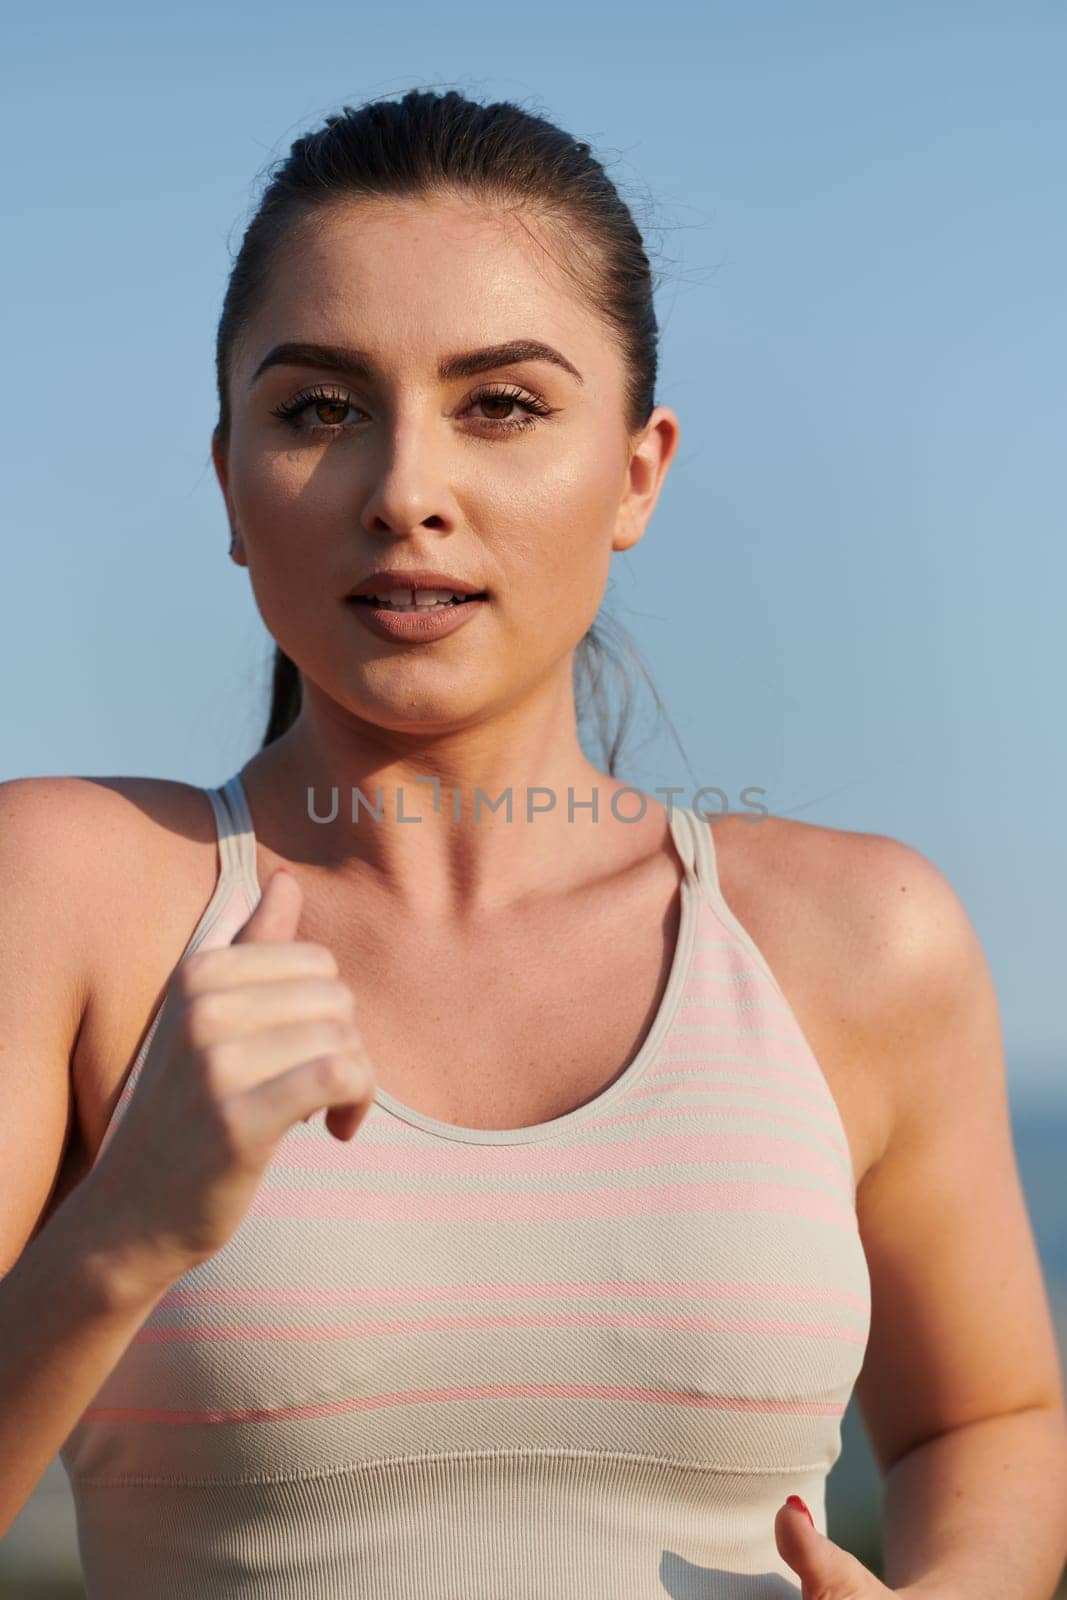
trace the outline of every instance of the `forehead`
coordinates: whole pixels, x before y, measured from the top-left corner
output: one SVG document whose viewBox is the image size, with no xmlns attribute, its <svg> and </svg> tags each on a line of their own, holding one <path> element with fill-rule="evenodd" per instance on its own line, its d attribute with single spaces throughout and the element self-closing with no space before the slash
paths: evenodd
<svg viewBox="0 0 1067 1600">
<path fill-rule="evenodd" d="M 607 330 L 585 302 L 570 275 L 554 260 L 565 247 L 564 237 L 527 212 L 519 216 L 461 199 L 435 197 L 431 199 L 385 199 L 339 204 L 313 212 L 295 224 L 274 259 L 270 275 L 242 345 L 245 362 L 256 360 L 275 339 L 347 340 L 379 352 L 384 362 L 410 362 L 430 371 L 441 351 L 497 342 L 518 336 L 541 338 L 563 347 L 580 368 L 612 365 L 614 356 Z"/>
</svg>

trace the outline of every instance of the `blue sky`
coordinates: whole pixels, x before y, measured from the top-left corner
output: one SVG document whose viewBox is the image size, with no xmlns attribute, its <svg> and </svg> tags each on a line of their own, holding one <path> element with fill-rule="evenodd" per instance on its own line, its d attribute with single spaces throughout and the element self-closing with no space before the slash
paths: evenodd
<svg viewBox="0 0 1067 1600">
<path fill-rule="evenodd" d="M 268 164 L 339 106 L 424 85 L 524 103 L 589 141 L 635 210 L 660 276 L 661 367 L 657 398 L 679 412 L 683 441 L 644 541 L 615 560 L 606 606 L 639 647 L 685 745 L 686 761 L 646 700 L 624 775 L 638 786 L 716 784 L 732 799 L 759 785 L 772 812 L 907 840 L 949 876 L 977 926 L 998 983 L 1013 1099 L 1067 1101 L 1067 1022 L 1064 1015 L 1065 579 L 1063 436 L 1067 415 L 1065 156 L 1067 13 L 1056 4 L 744 4 L 494 7 L 229 5 L 224 16 L 196 0 L 168 15 L 104 1 L 87 13 L 66 3 L 6 24 L 0 72 L 9 244 L 0 260 L 9 377 L 3 391 L 5 565 L 0 636 L 5 701 L 0 776 L 131 773 L 218 784 L 257 748 L 265 717 L 270 647 L 244 572 L 226 560 L 227 520 L 208 454 L 214 411 L 213 339 L 228 267 Z"/>
</svg>

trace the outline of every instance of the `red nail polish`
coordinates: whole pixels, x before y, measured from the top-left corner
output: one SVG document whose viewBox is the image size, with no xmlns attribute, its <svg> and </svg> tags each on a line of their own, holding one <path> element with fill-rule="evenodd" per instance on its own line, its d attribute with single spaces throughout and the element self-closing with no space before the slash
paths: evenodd
<svg viewBox="0 0 1067 1600">
<path fill-rule="evenodd" d="M 789 1496 L 787 1500 L 787 1504 L 797 1508 L 804 1512 L 807 1516 L 813 1528 L 815 1527 L 814 1520 L 809 1509 L 806 1505 L 802 1498 L 795 1494 Z"/>
</svg>

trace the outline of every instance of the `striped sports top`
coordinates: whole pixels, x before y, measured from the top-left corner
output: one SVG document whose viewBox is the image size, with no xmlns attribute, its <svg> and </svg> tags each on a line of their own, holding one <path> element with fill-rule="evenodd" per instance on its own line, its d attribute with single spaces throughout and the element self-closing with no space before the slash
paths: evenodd
<svg viewBox="0 0 1067 1600">
<path fill-rule="evenodd" d="M 680 932 L 660 1010 L 636 1057 L 605 1091 L 567 1115 L 516 1130 L 469 1129 L 420 1114 L 381 1089 L 352 1141 L 335 1141 L 320 1112 L 282 1137 L 242 1224 L 218 1253 L 177 1280 L 148 1316 L 60 1450 L 72 1489 L 88 1600 L 557 1600 L 800 1600 L 800 1581 L 776 1551 L 773 1522 L 788 1493 L 800 1493 L 825 1533 L 825 1480 L 841 1450 L 841 1420 L 864 1359 L 872 1304 L 847 1135 L 825 1078 L 765 958 L 722 898 L 707 819 L 674 806 L 669 829 L 684 870 Z M 220 871 L 216 889 L 182 956 L 230 943 L 259 899 L 253 826 L 239 774 L 209 794 L 218 827 Z M 114 1110 L 104 1145 L 128 1105 L 160 1014 L 156 1015 Z"/>
</svg>

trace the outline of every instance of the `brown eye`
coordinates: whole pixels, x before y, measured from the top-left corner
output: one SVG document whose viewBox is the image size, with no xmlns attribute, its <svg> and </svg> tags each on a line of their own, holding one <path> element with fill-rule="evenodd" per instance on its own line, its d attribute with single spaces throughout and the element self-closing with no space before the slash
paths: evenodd
<svg viewBox="0 0 1067 1600">
<path fill-rule="evenodd" d="M 489 431 L 504 434 L 528 429 L 536 425 L 540 418 L 550 414 L 551 408 L 542 401 L 523 392 L 497 388 L 481 390 L 471 397 L 470 406 L 483 406 L 522 407 L 526 414 L 522 417 L 496 417 L 490 416 L 480 419 L 487 427 Z"/>
<path fill-rule="evenodd" d="M 313 402 L 316 416 L 327 424 L 339 424 L 343 422 L 345 413 L 351 408 L 348 402 L 337 400 L 320 400 Z M 334 415 L 324 415 L 330 411 Z"/>
<path fill-rule="evenodd" d="M 499 406 L 507 410 L 519 403 L 514 397 L 499 395 L 485 395 L 478 400 L 477 404 L 481 406 Z M 504 417 L 498 416 L 491 419 L 498 421 L 508 420 Z"/>
<path fill-rule="evenodd" d="M 324 432 L 337 433 L 348 430 L 342 427 L 344 417 L 347 412 L 360 410 L 348 395 L 340 394 L 323 389 L 318 389 L 311 391 L 306 391 L 280 406 L 272 409 L 271 414 L 288 424 L 294 431 L 306 433 Z M 319 420 L 318 424 L 302 425 L 300 419 L 312 407 Z"/>
</svg>

